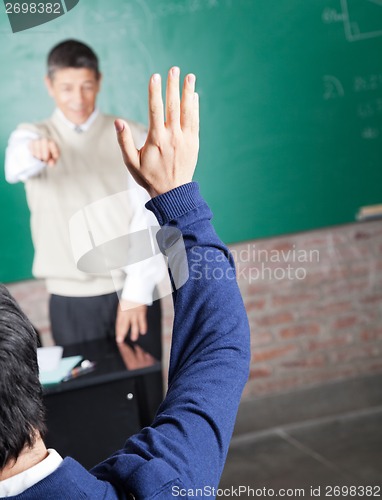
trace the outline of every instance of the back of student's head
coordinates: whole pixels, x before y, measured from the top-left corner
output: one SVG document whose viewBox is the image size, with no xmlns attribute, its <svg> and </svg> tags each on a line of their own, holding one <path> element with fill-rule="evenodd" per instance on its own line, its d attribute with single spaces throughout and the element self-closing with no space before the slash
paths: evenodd
<svg viewBox="0 0 382 500">
<path fill-rule="evenodd" d="M 85 44 L 76 40 L 70 39 L 60 43 L 51 49 L 47 59 L 48 73 L 49 78 L 53 78 L 55 71 L 68 68 L 86 68 L 94 71 L 97 80 L 100 76 L 98 60 L 97 56 L 91 48 Z"/>
<path fill-rule="evenodd" d="M 38 434 L 44 436 L 46 430 L 44 420 L 44 410 L 42 396 L 42 390 L 38 376 L 37 351 L 37 337 L 34 328 L 4 285 L 0 284 L 0 471 L 9 462 L 16 459 L 25 446 L 32 447 Z"/>
</svg>

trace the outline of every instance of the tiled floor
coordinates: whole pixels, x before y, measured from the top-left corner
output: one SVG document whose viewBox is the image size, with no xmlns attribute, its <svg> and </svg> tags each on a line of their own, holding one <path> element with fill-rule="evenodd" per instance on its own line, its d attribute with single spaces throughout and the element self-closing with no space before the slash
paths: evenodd
<svg viewBox="0 0 382 500">
<path fill-rule="evenodd" d="M 298 423 L 293 423 L 236 435 L 232 440 L 224 473 L 219 488 L 232 489 L 231 498 L 236 498 L 239 486 L 252 488 L 257 494 L 252 496 L 252 492 L 242 494 L 241 498 L 261 497 L 269 498 L 274 490 L 274 497 L 283 495 L 292 498 L 382 498 L 382 404 L 365 408 L 359 408 L 339 414 L 321 416 Z M 345 487 L 372 486 L 368 490 L 360 488 L 350 490 Z M 334 486 L 344 487 L 338 496 Z M 311 494 L 311 487 L 315 488 L 316 495 Z M 287 494 L 279 489 L 290 490 Z"/>
</svg>

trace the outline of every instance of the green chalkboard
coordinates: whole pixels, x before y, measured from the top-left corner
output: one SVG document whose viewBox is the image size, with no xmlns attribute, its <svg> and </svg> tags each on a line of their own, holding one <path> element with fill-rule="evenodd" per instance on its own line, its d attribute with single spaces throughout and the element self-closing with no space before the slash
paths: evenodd
<svg viewBox="0 0 382 500">
<path fill-rule="evenodd" d="M 79 38 L 93 46 L 100 57 L 104 79 L 99 105 L 103 110 L 146 122 L 146 81 L 154 70 L 165 74 L 170 66 L 176 64 L 184 71 L 197 73 L 201 107 L 201 149 L 197 176 L 204 194 L 214 211 L 217 230 L 228 243 L 351 222 L 360 206 L 382 201 L 382 0 L 81 0 L 71 11 L 46 24 L 18 33 L 12 34 L 4 8 L 1 12 L 0 36 L 1 98 L 0 150 L 4 151 L 8 135 L 18 122 L 38 120 L 50 114 L 52 106 L 42 84 L 46 52 L 57 42 L 69 37 Z M 22 185 L 8 185 L 0 178 L 0 200 L 2 215 L 0 223 L 1 249 L 0 279 L 6 281 L 30 277 L 32 254 L 27 210 Z"/>
</svg>

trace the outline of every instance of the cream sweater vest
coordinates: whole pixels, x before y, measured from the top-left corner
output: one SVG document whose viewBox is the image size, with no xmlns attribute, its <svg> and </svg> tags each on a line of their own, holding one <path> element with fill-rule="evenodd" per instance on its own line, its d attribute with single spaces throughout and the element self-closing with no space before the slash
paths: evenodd
<svg viewBox="0 0 382 500">
<path fill-rule="evenodd" d="M 117 141 L 113 124 L 115 117 L 100 113 L 87 131 L 80 133 L 70 129 L 55 112 L 51 118 L 37 124 L 21 124 L 19 128 L 27 129 L 54 140 L 60 149 L 60 157 L 54 168 L 46 167 L 39 174 L 28 179 L 25 184 L 28 205 L 31 213 L 31 230 L 35 252 L 33 266 L 34 277 L 46 279 L 47 288 L 50 293 L 67 296 L 94 296 L 109 293 L 123 288 L 125 274 L 121 269 L 113 273 L 113 278 L 109 273 L 87 274 L 77 269 L 71 246 L 69 230 L 69 221 L 75 213 L 92 203 L 126 190 L 128 186 L 127 173 Z M 132 213 L 128 208 L 125 214 L 108 211 L 103 222 L 107 227 L 107 233 L 121 233 L 121 224 L 125 226 L 127 232 Z M 129 122 L 135 143 L 140 146 L 145 130 L 143 126 Z"/>
</svg>

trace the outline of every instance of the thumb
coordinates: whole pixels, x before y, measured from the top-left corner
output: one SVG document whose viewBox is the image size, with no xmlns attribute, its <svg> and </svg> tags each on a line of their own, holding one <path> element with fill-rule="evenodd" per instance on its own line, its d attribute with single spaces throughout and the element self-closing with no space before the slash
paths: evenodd
<svg viewBox="0 0 382 500">
<path fill-rule="evenodd" d="M 126 122 L 120 119 L 115 119 L 114 124 L 117 134 L 117 138 L 123 157 L 125 163 L 127 167 L 131 166 L 135 168 L 139 168 L 139 156 L 138 151 L 135 146 L 130 128 Z"/>
</svg>

